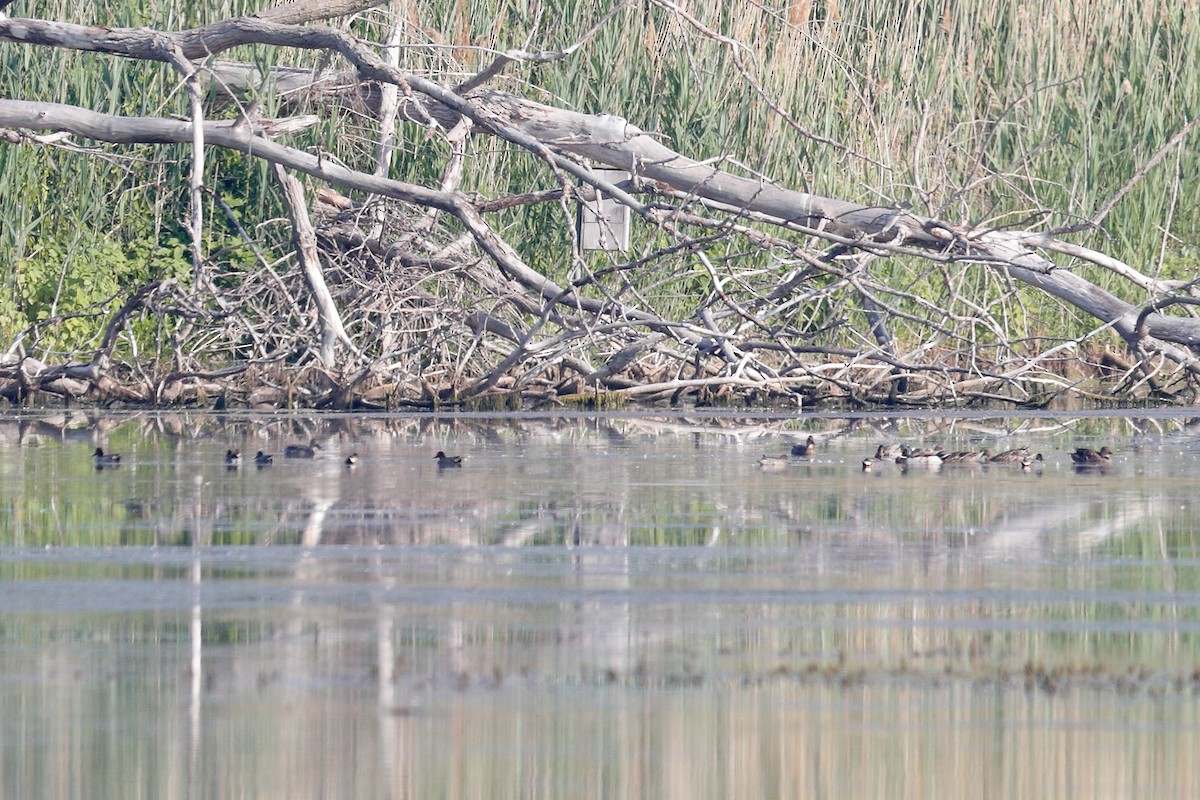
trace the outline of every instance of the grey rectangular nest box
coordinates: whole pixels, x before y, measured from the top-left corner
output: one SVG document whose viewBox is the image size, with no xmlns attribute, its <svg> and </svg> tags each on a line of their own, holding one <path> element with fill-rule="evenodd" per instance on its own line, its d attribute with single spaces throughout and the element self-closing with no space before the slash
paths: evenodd
<svg viewBox="0 0 1200 800">
<path fill-rule="evenodd" d="M 582 250 L 627 251 L 629 246 L 630 212 L 629 208 L 598 192 L 596 200 L 590 201 L 580 201 L 580 210 L 578 218 L 578 231 Z M 605 168 L 596 168 L 592 171 L 615 185 L 630 179 L 630 173 L 624 170 Z"/>
</svg>

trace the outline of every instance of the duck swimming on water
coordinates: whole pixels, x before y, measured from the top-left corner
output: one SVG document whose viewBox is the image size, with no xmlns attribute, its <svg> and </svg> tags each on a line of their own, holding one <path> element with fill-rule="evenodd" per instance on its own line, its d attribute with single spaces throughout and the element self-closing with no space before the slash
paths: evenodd
<svg viewBox="0 0 1200 800">
<path fill-rule="evenodd" d="M 988 461 L 990 457 L 990 451 L 986 448 L 981 451 L 957 451 L 948 453 L 944 452 L 939 453 L 943 463 L 955 465 L 970 465 L 983 463 Z"/>
<path fill-rule="evenodd" d="M 296 458 L 311 459 L 315 457 L 315 451 L 320 448 L 314 439 L 309 445 L 301 445 L 295 444 L 287 446 L 284 451 L 285 458 Z"/>
<path fill-rule="evenodd" d="M 1032 457 L 1026 456 L 1020 463 L 1020 467 L 1023 472 L 1036 472 L 1040 474 L 1044 468 L 1044 459 L 1043 454 L 1039 453 Z"/>
<path fill-rule="evenodd" d="M 105 453 L 102 448 L 97 447 L 94 452 L 94 460 L 97 468 L 119 466 L 121 461 L 121 456 L 118 454 Z"/>
<path fill-rule="evenodd" d="M 943 462 L 942 452 L 930 450 L 917 450 L 902 446 L 902 455 L 894 459 L 897 464 L 903 466 L 918 466 L 930 468 L 939 468 Z"/>
<path fill-rule="evenodd" d="M 816 454 L 816 442 L 813 436 L 809 435 L 805 443 L 793 445 L 791 449 L 791 456 L 808 457 Z"/>
<path fill-rule="evenodd" d="M 760 468 L 765 471 L 779 471 L 787 468 L 789 464 L 789 456 L 785 454 L 779 455 L 764 455 L 759 459 L 758 464 Z"/>
<path fill-rule="evenodd" d="M 438 462 L 438 469 L 454 468 L 458 468 L 462 466 L 462 456 L 447 456 L 444 452 L 439 450 L 433 458 Z"/>
<path fill-rule="evenodd" d="M 1106 465 L 1111 463 L 1112 451 L 1108 446 L 1103 446 L 1099 451 L 1088 448 L 1078 448 L 1070 456 L 1075 465 Z"/>
<path fill-rule="evenodd" d="M 1001 452 L 991 456 L 989 460 L 990 463 L 1005 464 L 1020 464 L 1029 457 L 1029 452 L 1027 447 L 1021 447 Z"/>
<path fill-rule="evenodd" d="M 874 456 L 874 460 L 879 461 L 896 458 L 903 455 L 903 446 L 896 444 L 879 444 Z"/>
</svg>

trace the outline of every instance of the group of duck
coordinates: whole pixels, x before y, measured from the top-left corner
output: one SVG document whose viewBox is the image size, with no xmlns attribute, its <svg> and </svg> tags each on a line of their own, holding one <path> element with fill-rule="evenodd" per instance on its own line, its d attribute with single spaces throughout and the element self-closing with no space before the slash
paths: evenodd
<svg viewBox="0 0 1200 800">
<path fill-rule="evenodd" d="M 977 451 L 947 451 L 943 449 L 918 449 L 898 444 L 879 444 L 873 456 L 862 459 L 861 466 L 863 472 L 872 472 L 876 464 L 893 462 L 902 468 L 917 467 L 936 470 L 944 465 L 973 466 L 991 465 L 1016 467 L 1026 472 L 1040 471 L 1046 461 L 1041 453 L 1031 454 L 1028 447 L 1020 447 L 993 454 L 987 447 Z M 765 470 L 777 470 L 785 468 L 796 458 L 808 458 L 818 453 L 815 437 L 809 435 L 805 443 L 793 445 L 789 454 L 763 456 L 758 463 Z M 1113 452 L 1107 445 L 1097 450 L 1084 447 L 1078 448 L 1070 454 L 1074 466 L 1079 469 L 1107 467 L 1111 462 Z"/>
<path fill-rule="evenodd" d="M 314 459 L 320 447 L 315 441 L 308 445 L 288 445 L 283 452 L 283 457 L 289 459 Z M 96 468 L 101 469 L 121 466 L 121 454 L 106 453 L 102 448 L 97 447 L 93 455 Z M 434 457 L 439 469 L 458 468 L 462 466 L 463 456 L 449 456 L 443 451 L 439 450 Z M 236 470 L 243 464 L 243 458 L 239 450 L 227 449 L 224 460 L 227 469 Z M 253 458 L 253 463 L 260 469 L 274 465 L 275 455 L 258 450 Z M 352 452 L 343 462 L 348 469 L 358 465 L 360 458 L 357 452 Z"/>
<path fill-rule="evenodd" d="M 315 441 L 308 445 L 287 445 L 282 456 L 289 459 L 314 459 L 319 446 Z M 242 456 L 239 450 L 227 449 L 224 462 L 227 468 L 235 469 L 242 464 Z M 256 466 L 260 468 L 268 467 L 274 464 L 275 455 L 265 453 L 260 450 L 255 453 L 253 461 Z M 347 457 L 344 462 L 347 467 L 354 467 L 358 462 L 359 458 L 356 451 Z"/>
<path fill-rule="evenodd" d="M 1041 453 L 1031 454 L 1027 447 L 1020 447 L 993 454 L 987 447 L 977 451 L 953 451 L 911 448 L 906 445 L 879 445 L 873 457 L 862 460 L 862 470 L 869 473 L 876 463 L 892 461 L 903 468 L 912 466 L 935 469 L 944 465 L 958 465 L 963 466 L 982 465 L 1013 466 L 1027 472 L 1042 468 L 1045 459 Z"/>
<path fill-rule="evenodd" d="M 871 471 L 875 463 L 891 460 L 902 467 L 919 466 L 935 469 L 943 465 L 993 465 L 1018 467 L 1024 472 L 1041 471 L 1046 461 L 1041 453 L 1031 454 L 1028 448 L 1023 446 L 993 454 L 987 447 L 977 451 L 952 451 L 910 448 L 905 445 L 879 445 L 874 456 L 862 460 L 862 471 Z M 1078 468 L 1107 467 L 1111 462 L 1113 451 L 1106 445 L 1097 450 L 1084 447 L 1078 448 L 1070 454 L 1073 465 Z"/>
</svg>

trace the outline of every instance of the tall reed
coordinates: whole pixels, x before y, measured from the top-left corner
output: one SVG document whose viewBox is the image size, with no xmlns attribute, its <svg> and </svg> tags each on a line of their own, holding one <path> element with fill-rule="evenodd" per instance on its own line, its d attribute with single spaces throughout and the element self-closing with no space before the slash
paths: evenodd
<svg viewBox="0 0 1200 800">
<path fill-rule="evenodd" d="M 911 203 L 918 212 L 984 225 L 1050 227 L 1085 221 L 1191 116 L 1200 95 L 1200 9 L 1177 0 L 1046 0 L 1038 5 L 986 0 L 905 0 L 884 4 L 808 0 L 777 7 L 745 1 L 690 6 L 696 24 L 644 0 L 619 11 L 584 48 L 559 63 L 514 67 L 496 81 L 503 89 L 584 111 L 620 114 L 696 159 L 726 158 L 728 166 L 788 185 L 866 203 Z M 0 333 L 6 338 L 47 312 L 45 287 L 29 288 L 30 281 L 74 279 L 82 285 L 94 270 L 114 272 L 100 240 L 145 266 L 122 279 L 147 278 L 156 270 L 178 270 L 188 166 L 186 147 L 103 148 L 107 156 L 4 145 L 0 151 L 0 279 L 11 290 L 0 303 Z M 350 29 L 366 39 L 383 42 L 391 23 L 405 26 L 401 67 L 452 85 L 507 48 L 552 49 L 568 46 L 610 9 L 578 0 L 412 0 L 359 16 Z M 89 53 L 6 45 L 0 55 L 0 95 L 75 103 L 114 114 L 183 114 L 187 104 L 177 77 L 169 68 Z M 1191 141 L 1147 174 L 1084 241 L 1161 277 L 1190 276 L 1200 246 L 1200 181 L 1182 179 L 1200 173 L 1196 145 Z M 40 16 L 68 21 L 177 29 L 255 10 L 263 4 L 230 0 L 202 8 L 175 0 L 140 0 L 119 4 L 51 0 L 36 7 Z M 551 186 L 554 179 L 532 156 L 482 136 L 472 144 L 464 187 L 492 194 Z M 536 267 L 562 276 L 570 264 L 565 215 L 557 206 L 506 211 L 496 219 Z M 218 157 L 209 183 L 235 202 L 250 225 L 279 215 L 277 202 L 261 168 L 236 157 Z M 350 165 L 369 166 L 376 133 L 371 119 L 348 111 L 295 145 L 324 148 Z M 391 174 L 425 182 L 437 180 L 447 151 L 415 125 L 402 131 Z M 1064 335 L 1092 324 L 1042 298 L 1032 297 L 1037 325 Z M 704 280 L 674 267 L 646 278 L 684 306 Z M 274 48 L 249 48 L 224 55 L 260 65 L 316 63 L 315 54 Z M 234 235 L 220 213 L 208 213 L 210 240 Z M 916 286 L 935 295 L 948 289 L 915 274 Z M 641 229 L 634 246 L 649 249 L 661 240 Z M 102 299 L 104 286 L 78 294 L 84 306 Z M 984 283 L 984 303 L 1007 288 Z"/>
</svg>

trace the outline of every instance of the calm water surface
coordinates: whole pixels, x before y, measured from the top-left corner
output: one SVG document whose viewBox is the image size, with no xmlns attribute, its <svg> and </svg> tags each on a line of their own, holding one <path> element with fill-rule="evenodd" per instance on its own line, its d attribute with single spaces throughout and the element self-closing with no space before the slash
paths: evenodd
<svg viewBox="0 0 1200 800">
<path fill-rule="evenodd" d="M 73 415 L 0 418 L 0 797 L 29 798 L 904 798 L 1196 798 L 1200 791 L 1200 435 L 1185 416 L 882 418 L 686 416 L 524 417 L 160 415 Z M 1029 447 L 1045 456 L 1044 468 L 861 469 L 861 459 L 891 440 L 954 449 Z M 759 456 L 786 452 L 811 432 L 821 442 L 817 455 L 764 472 Z M 1077 446 L 1114 447 L 1111 466 L 1077 472 L 1067 454 Z M 225 469 L 229 448 L 277 454 L 273 467 Z M 322 446 L 313 460 L 282 459 L 283 446 L 315 440 Z M 120 468 L 94 469 L 94 447 L 123 454 Z M 435 450 L 464 455 L 463 468 L 438 470 Z"/>
</svg>

